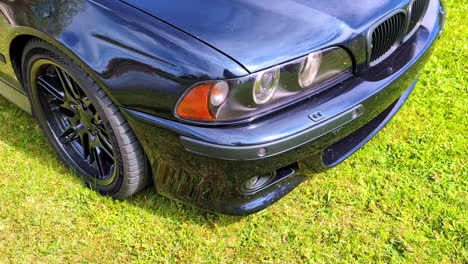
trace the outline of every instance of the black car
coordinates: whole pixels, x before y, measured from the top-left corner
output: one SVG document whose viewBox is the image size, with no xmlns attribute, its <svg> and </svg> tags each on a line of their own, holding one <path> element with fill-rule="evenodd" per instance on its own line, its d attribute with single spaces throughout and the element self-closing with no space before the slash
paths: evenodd
<svg viewBox="0 0 468 264">
<path fill-rule="evenodd" d="M 160 194 L 209 211 L 235 215 L 245 215 L 257 212 L 277 201 L 301 183 L 308 174 L 321 172 L 340 163 L 373 137 L 397 112 L 409 96 L 442 31 L 445 17 L 444 7 L 439 0 L 191 0 L 156 1 L 146 0 L 0 0 L 0 93 L 36 118 L 53 148 L 64 163 L 102 194 L 121 199 L 131 196 L 153 182 Z"/>
</svg>

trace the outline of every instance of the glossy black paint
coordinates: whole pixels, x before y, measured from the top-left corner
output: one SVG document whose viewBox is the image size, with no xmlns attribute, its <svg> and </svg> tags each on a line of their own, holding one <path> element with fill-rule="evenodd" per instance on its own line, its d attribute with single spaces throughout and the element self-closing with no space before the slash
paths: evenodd
<svg viewBox="0 0 468 264">
<path fill-rule="evenodd" d="M 358 62 L 363 62 L 366 56 L 362 41 L 359 35 L 383 16 L 393 10 L 406 6 L 409 1 L 395 0 L 326 0 L 258 0 L 254 1 L 244 0 L 174 0 L 169 4 L 165 1 L 139 0 L 123 0 L 127 3 L 164 20 L 200 39 L 240 62 L 252 73 L 260 70 L 306 54 L 325 46 L 344 45 L 353 53 Z"/>
<path fill-rule="evenodd" d="M 198 127 L 160 118 L 130 110 L 124 112 L 143 145 L 147 146 L 146 151 L 151 160 L 156 184 L 159 192 L 174 199 L 195 205 L 206 210 L 235 215 L 244 215 L 254 213 L 267 207 L 285 195 L 304 180 L 303 174 L 322 172 L 340 163 L 373 137 L 397 112 L 413 90 L 420 72 L 432 53 L 435 41 L 438 37 L 442 21 L 435 17 L 424 26 L 404 45 L 378 67 L 351 79 L 341 85 L 267 117 L 247 124 L 227 127 Z M 351 109 L 357 105 L 362 105 L 366 110 L 363 115 L 329 133 L 325 133 L 318 139 L 300 144 L 295 148 L 270 157 L 246 161 L 241 159 L 235 160 L 225 160 L 188 152 L 179 139 L 180 136 L 187 136 L 224 147 L 226 152 L 235 147 L 253 146 L 278 141 L 290 135 L 295 135 L 316 125 L 309 117 L 310 113 L 321 111 L 327 116 L 331 117 Z M 243 194 L 239 189 L 242 184 L 253 176 L 291 167 L 299 169 L 297 174 L 289 175 L 257 193 L 250 195 Z M 392 74 L 387 70 L 392 67 Z M 203 143 L 199 147 L 202 152 Z M 183 166 L 179 160 L 184 160 Z M 432 11 L 437 12 L 434 6 Z"/>
<path fill-rule="evenodd" d="M 0 63 L 0 93 L 27 111 L 29 107 L 18 64 L 24 41 L 31 37 L 41 38 L 56 46 L 72 58 L 96 80 L 123 111 L 142 144 L 151 162 L 156 185 L 159 192 L 172 198 L 212 211 L 238 215 L 254 213 L 278 200 L 304 180 L 301 171 L 319 172 L 339 163 L 372 137 L 396 112 L 409 95 L 443 25 L 444 18 L 438 0 L 432 0 L 426 17 L 416 34 L 387 59 L 374 67 L 369 67 L 367 40 L 368 30 L 386 14 L 408 7 L 410 0 L 328 0 L 262 0 L 258 1 L 236 0 L 178 0 L 169 2 L 145 0 L 18 0 L 14 1 L 0 0 L 0 54 L 5 56 L 5 63 Z M 352 55 L 356 67 L 354 77 L 320 94 L 305 98 L 289 107 L 243 124 L 220 126 L 193 125 L 178 121 L 173 114 L 176 101 L 190 86 L 201 81 L 227 79 L 243 76 L 302 56 L 312 51 L 335 45 L 343 47 Z M 365 109 L 364 115 L 310 142 L 304 142 L 291 150 L 286 149 L 270 157 L 246 161 L 241 159 L 228 161 L 189 152 L 180 141 L 180 136 L 229 148 L 267 144 L 295 135 L 312 127 L 314 123 L 309 117 L 312 113 L 321 112 L 328 119 L 349 109 L 361 103 Z M 248 178 L 276 170 L 279 176 L 272 186 L 247 196 L 238 189 Z M 353 143 L 353 147 L 337 157 L 326 158 L 334 162 L 324 163 L 323 152 L 331 150 L 341 154 L 338 149 L 343 139 Z M 364 136 L 355 136 L 356 130 Z M 198 153 L 204 154 L 201 146 Z"/>
<path fill-rule="evenodd" d="M 243 67 L 211 47 L 171 26 L 116 0 L 78 0 L 74 1 L 58 0 L 22 0 L 13 2 L 2 0 L 0 6 L 3 16 L 0 17 L 0 53 L 6 55 L 8 64 L 0 66 L 0 77 L 16 89 L 25 93 L 11 63 L 11 51 L 16 49 L 14 39 L 21 35 L 28 35 L 38 37 L 48 41 L 61 49 L 70 56 L 92 75 L 108 93 L 114 101 L 118 105 L 174 119 L 172 113 L 179 96 L 190 86 L 199 81 L 217 79 L 223 79 L 246 75 L 247 71 Z"/>
<path fill-rule="evenodd" d="M 340 163 L 374 136 L 397 112 L 413 90 L 420 72 L 430 56 L 443 25 L 443 18 L 439 11 L 440 7 L 437 2 L 432 2 L 426 18 L 417 33 L 382 63 L 321 94 L 307 98 L 293 106 L 247 124 L 224 127 L 199 127 L 156 117 L 130 110 L 126 111 L 126 116 L 144 144 L 153 166 L 156 184 L 159 192 L 174 199 L 195 205 L 204 209 L 228 214 L 241 215 L 253 213 L 263 209 L 283 196 L 304 180 L 303 173 L 310 172 L 314 173 L 323 171 Z M 277 142 L 292 135 L 297 135 L 317 125 L 309 118 L 311 113 L 321 112 L 326 116 L 326 120 L 352 108 L 357 105 L 363 105 L 366 111 L 361 117 L 338 128 L 329 133 L 325 133 L 318 139 L 300 144 L 295 148 L 267 158 L 262 158 L 246 161 L 241 158 L 234 160 L 222 160 L 217 157 L 211 157 L 208 151 L 205 156 L 187 151 L 186 147 L 179 141 L 179 137 L 189 137 L 202 142 L 196 152 L 201 154 L 206 143 L 218 145 L 221 151 L 237 150 L 247 147 Z M 252 195 L 243 194 L 238 188 L 252 176 L 264 174 L 274 170 L 279 170 L 298 167 L 298 173 L 286 176 L 270 186 Z M 184 160 L 183 166 L 179 160 Z"/>
</svg>

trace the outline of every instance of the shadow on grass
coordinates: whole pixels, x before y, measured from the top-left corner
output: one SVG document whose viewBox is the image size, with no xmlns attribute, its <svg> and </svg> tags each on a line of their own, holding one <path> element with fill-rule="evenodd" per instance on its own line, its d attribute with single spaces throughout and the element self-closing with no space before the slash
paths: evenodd
<svg viewBox="0 0 468 264">
<path fill-rule="evenodd" d="M 41 160 L 59 160 L 55 153 L 49 145 L 45 137 L 33 117 L 21 110 L 21 109 L 0 96 L 0 140 L 11 147 L 25 153 L 29 156 Z M 214 214 L 205 212 L 195 208 L 173 201 L 158 194 L 152 186 L 151 186 L 138 194 L 128 199 L 124 202 L 137 207 L 166 218 L 171 218 L 172 221 L 194 224 L 211 228 L 215 226 L 226 226 L 235 223 L 242 219 L 241 217 L 234 217 Z M 57 173 L 63 175 L 71 172 L 63 164 L 57 167 Z"/>
</svg>

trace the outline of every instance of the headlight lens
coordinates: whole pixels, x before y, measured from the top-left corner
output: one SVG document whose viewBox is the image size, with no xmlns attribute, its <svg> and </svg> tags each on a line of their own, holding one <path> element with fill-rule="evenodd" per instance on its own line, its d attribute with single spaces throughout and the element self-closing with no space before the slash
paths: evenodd
<svg viewBox="0 0 468 264">
<path fill-rule="evenodd" d="M 309 55 L 303 60 L 300 67 L 299 76 L 299 84 L 302 88 L 306 88 L 310 86 L 314 83 L 316 77 L 319 72 L 321 63 L 321 53 L 320 51 L 309 54 Z"/>
<path fill-rule="evenodd" d="M 229 90 L 229 86 L 227 82 L 220 82 L 215 84 L 211 90 L 210 99 L 211 105 L 215 107 L 218 107 L 223 104 L 226 100 L 228 96 Z"/>
<path fill-rule="evenodd" d="M 311 96 L 320 91 L 330 88 L 352 76 L 353 66 L 351 58 L 343 48 L 334 47 L 308 54 L 308 55 L 273 68 L 236 79 L 221 81 L 206 82 L 194 85 L 188 92 L 181 97 L 176 108 L 176 116 L 182 119 L 205 122 L 212 122 L 235 121 L 262 115 L 275 109 L 302 98 Z"/>
<path fill-rule="evenodd" d="M 271 99 L 275 92 L 278 87 L 279 82 L 280 78 L 280 72 L 278 68 L 273 70 L 265 71 L 258 74 L 254 83 L 253 92 L 253 98 L 256 104 L 260 105 L 267 103 Z"/>
</svg>

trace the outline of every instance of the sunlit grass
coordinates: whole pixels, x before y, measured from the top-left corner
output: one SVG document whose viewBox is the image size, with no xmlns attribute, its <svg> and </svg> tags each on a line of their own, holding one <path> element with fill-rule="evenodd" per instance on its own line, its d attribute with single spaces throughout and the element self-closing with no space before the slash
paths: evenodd
<svg viewBox="0 0 468 264">
<path fill-rule="evenodd" d="M 468 263 L 468 171 L 466 166 L 468 154 L 467 126 L 468 120 L 468 9 L 464 0 L 447 1 L 449 17 L 445 32 L 433 57 L 423 73 L 415 91 L 401 111 L 379 135 L 347 161 L 331 171 L 313 176 L 289 195 L 265 211 L 243 218 L 212 215 L 174 202 L 160 196 L 150 189 L 127 201 L 121 202 L 103 197 L 88 189 L 58 161 L 32 118 L 2 98 L 0 100 L 0 263 L 59 263 L 72 262 L 95 263 L 156 262 L 192 263 L 197 262 L 269 263 L 350 262 Z"/>
</svg>

